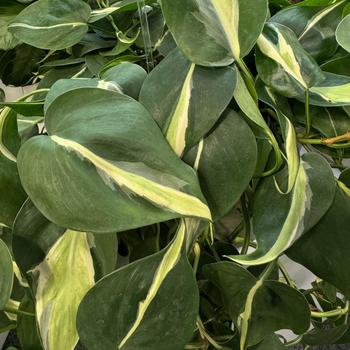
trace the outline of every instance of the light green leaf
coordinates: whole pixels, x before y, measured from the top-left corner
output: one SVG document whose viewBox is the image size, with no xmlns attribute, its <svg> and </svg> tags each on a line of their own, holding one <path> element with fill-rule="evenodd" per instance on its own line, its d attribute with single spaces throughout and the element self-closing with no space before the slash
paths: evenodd
<svg viewBox="0 0 350 350">
<path fill-rule="evenodd" d="M 282 195 L 275 188 L 274 180 L 271 178 L 264 179 L 261 183 L 255 195 L 253 211 L 253 230 L 257 240 L 258 248 L 252 253 L 247 255 L 229 256 L 230 260 L 246 265 L 258 265 L 265 264 L 277 258 L 293 244 L 302 234 L 306 232 L 316 224 L 328 210 L 334 198 L 335 186 L 335 182 L 333 174 L 326 160 L 322 157 L 316 154 L 308 153 L 302 157 L 299 167 L 298 173 L 293 191 L 288 195 Z M 277 178 L 278 183 L 282 184 L 288 180 L 283 170 Z"/>
<path fill-rule="evenodd" d="M 13 270 L 13 264 L 11 255 L 9 250 L 6 244 L 0 238 L 0 272 L 1 270 L 0 277 L 0 310 L 3 310 L 5 306 L 10 298 L 12 290 L 14 273 Z"/>
<path fill-rule="evenodd" d="M 228 111 L 223 116 L 221 120 L 211 132 L 196 146 L 185 155 L 184 160 L 196 168 L 203 193 L 208 202 L 214 220 L 223 216 L 229 212 L 239 199 L 248 186 L 255 172 L 257 159 L 257 149 L 255 137 L 251 130 L 242 117 L 233 111 Z"/>
<path fill-rule="evenodd" d="M 319 67 L 312 57 L 304 50 L 293 31 L 287 27 L 278 23 L 268 22 L 265 27 L 257 42 L 256 66 L 260 77 L 266 85 L 271 87 L 279 93 L 288 97 L 295 97 L 324 79 L 324 75 Z"/>
<path fill-rule="evenodd" d="M 267 16 L 267 0 L 204 0 L 200 1 L 186 0 L 179 1 L 167 0 L 162 0 L 162 9 L 166 22 L 178 45 L 184 53 L 186 57 L 196 64 L 207 66 L 223 66 L 228 65 L 235 60 L 239 61 L 251 51 L 258 37 L 261 32 Z M 254 13 L 254 20 L 252 20 L 252 13 Z"/>
<path fill-rule="evenodd" d="M 83 0 L 62 0 L 58 1 L 52 0 L 38 0 L 27 7 L 22 11 L 8 27 L 9 32 L 21 41 L 38 48 L 55 50 L 64 49 L 72 46 L 80 41 L 88 30 L 87 24 L 91 9 Z"/>
<path fill-rule="evenodd" d="M 76 317 L 79 304 L 86 293 L 94 284 L 94 270 L 86 233 L 78 232 L 67 230 L 58 240 L 50 250 L 43 262 L 33 270 L 33 273 L 38 275 L 36 295 L 36 313 L 41 336 L 45 350 L 73 350 L 79 339 L 76 327 Z"/>
<path fill-rule="evenodd" d="M 350 15 L 347 15 L 341 22 L 338 27 L 336 31 L 336 37 L 337 41 L 343 48 L 349 52 L 350 52 L 350 40 L 349 36 L 350 26 Z"/>
<path fill-rule="evenodd" d="M 181 216 L 191 216 L 210 219 L 211 215 L 199 188 L 198 180 L 193 169 L 182 162 L 170 148 L 156 124 L 144 107 L 130 97 L 111 91 L 93 88 L 72 90 L 56 98 L 46 112 L 45 123 L 49 136 L 40 136 L 32 138 L 23 145 L 19 153 L 18 166 L 24 188 L 40 211 L 53 222 L 61 226 L 78 230 L 104 233 L 125 230 Z"/>
<path fill-rule="evenodd" d="M 11 0 L 2 0 L 0 6 L 0 50 L 9 50 L 13 48 L 18 45 L 20 41 L 13 37 L 13 35 L 9 32 L 7 27 L 12 21 L 24 8 L 24 6 L 18 3 Z"/>
<path fill-rule="evenodd" d="M 149 75 L 143 85 L 140 95 L 140 101 L 149 110 L 167 138 L 168 142 L 179 156 L 198 143 L 217 121 L 231 100 L 236 81 L 236 71 L 230 67 L 216 68 L 207 68 L 194 65 L 184 57 L 180 50 L 176 49 L 163 60 Z"/>
<path fill-rule="evenodd" d="M 304 7 L 298 6 L 290 7 L 278 12 L 269 21 L 282 24 L 293 30 L 297 37 L 300 43 L 306 51 L 318 61 L 321 62 L 333 56 L 338 47 L 335 37 L 335 31 L 342 18 L 342 11 L 345 0 L 342 0 L 328 6 L 312 7 Z"/>
<path fill-rule="evenodd" d="M 314 273 L 314 274 L 337 287 L 348 299 L 350 295 L 350 277 L 348 273 L 349 259 L 349 254 L 347 254 L 349 243 L 349 236 L 348 232 L 350 212 L 350 198 L 339 188 L 337 188 L 334 201 L 325 216 L 293 246 L 287 252 L 288 256 Z"/>
<path fill-rule="evenodd" d="M 218 288 L 222 297 L 223 305 L 238 328 L 240 332 L 241 350 L 245 349 L 247 345 L 249 346 L 257 344 L 273 332 L 282 329 L 291 329 L 297 334 L 302 334 L 309 328 L 310 320 L 310 313 L 307 301 L 300 292 L 280 282 L 267 280 L 270 270 L 266 270 L 258 279 L 248 271 L 242 267 L 230 262 L 220 262 L 204 266 L 203 274 Z"/>
<path fill-rule="evenodd" d="M 80 339 L 85 346 L 92 350 L 98 350 L 102 348 L 106 350 L 114 350 L 118 349 L 127 350 L 135 349 L 152 350 L 175 350 L 182 349 L 190 339 L 194 330 L 198 312 L 198 291 L 193 272 L 187 260 L 185 246 L 185 226 L 181 225 L 172 243 L 165 249 L 158 253 L 137 261 L 118 270 L 102 279 L 86 295 L 79 308 L 77 323 Z M 104 301 L 101 305 L 100 300 Z"/>
<path fill-rule="evenodd" d="M 350 77 L 325 72 L 325 79 L 321 82 L 310 89 L 310 103 L 314 105 L 323 106 L 345 106 L 350 104 Z M 303 100 L 301 95 L 298 99 Z"/>
</svg>

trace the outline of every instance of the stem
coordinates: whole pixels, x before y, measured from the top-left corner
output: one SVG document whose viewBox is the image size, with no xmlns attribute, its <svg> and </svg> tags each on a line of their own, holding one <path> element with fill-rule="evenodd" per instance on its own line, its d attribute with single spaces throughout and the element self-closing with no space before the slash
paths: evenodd
<svg viewBox="0 0 350 350">
<path fill-rule="evenodd" d="M 202 339 L 207 341 L 208 342 L 216 349 L 222 349 L 222 347 L 208 334 L 202 321 L 199 315 L 197 319 L 197 324 L 198 330 Z"/>
<path fill-rule="evenodd" d="M 35 314 L 28 312 L 17 309 L 9 306 L 5 306 L 3 310 L 5 312 L 7 312 L 13 314 L 25 316 L 35 317 Z"/>
<path fill-rule="evenodd" d="M 32 96 L 40 93 L 49 92 L 50 89 L 46 88 L 41 88 L 43 89 L 38 89 L 30 92 L 26 94 L 17 100 L 16 102 L 20 102 L 24 101 L 28 98 Z"/>
<path fill-rule="evenodd" d="M 301 143 L 306 144 L 315 144 L 327 146 L 327 147 L 339 149 L 340 148 L 346 148 L 350 147 L 350 131 L 349 131 L 344 134 L 339 136 L 338 136 L 330 138 L 312 139 L 306 138 L 300 138 L 297 140 Z"/>
<path fill-rule="evenodd" d="M 310 102 L 309 89 L 306 89 L 305 92 L 305 112 L 306 126 L 305 137 L 309 136 L 311 129 L 311 124 L 310 107 Z"/>
<path fill-rule="evenodd" d="M 243 255 L 247 254 L 250 243 L 251 230 L 250 219 L 248 209 L 246 205 L 246 198 L 244 193 L 241 197 L 241 204 L 243 216 L 244 220 L 245 234 L 244 240 L 241 252 L 242 256 Z"/>
<path fill-rule="evenodd" d="M 288 285 L 294 288 L 298 287 L 296 285 L 296 284 L 291 277 L 288 272 L 284 265 L 279 261 L 278 260 L 278 265 L 281 272 L 283 276 L 287 282 Z"/>
<path fill-rule="evenodd" d="M 315 311 L 311 311 L 311 316 L 315 318 L 326 318 L 338 316 L 347 315 L 349 311 L 349 303 L 347 302 L 344 308 L 338 308 L 334 310 L 323 312 Z"/>
</svg>

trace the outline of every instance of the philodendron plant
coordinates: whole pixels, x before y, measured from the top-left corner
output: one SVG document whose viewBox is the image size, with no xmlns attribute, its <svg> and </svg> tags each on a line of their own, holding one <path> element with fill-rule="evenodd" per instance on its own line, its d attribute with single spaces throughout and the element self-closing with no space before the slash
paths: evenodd
<svg viewBox="0 0 350 350">
<path fill-rule="evenodd" d="M 5 85 L 32 86 L 31 92 L 16 101 L 9 101 L 0 93 L 0 332 L 11 330 L 19 342 L 12 345 L 25 350 L 182 350 L 186 349 L 285 350 L 298 344 L 306 350 L 314 345 L 350 343 L 349 299 L 350 290 L 350 132 L 350 0 L 305 0 L 300 2 L 283 0 L 36 0 L 0 0 L 0 77 Z M 299 263 L 315 277 L 311 285 L 302 287 L 287 270 Z M 292 330 L 291 338 L 279 330 Z"/>
</svg>

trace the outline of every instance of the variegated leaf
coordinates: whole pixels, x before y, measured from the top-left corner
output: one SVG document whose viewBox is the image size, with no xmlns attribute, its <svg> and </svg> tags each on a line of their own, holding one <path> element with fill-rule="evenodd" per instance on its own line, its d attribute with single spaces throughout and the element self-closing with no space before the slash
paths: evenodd
<svg viewBox="0 0 350 350">
<path fill-rule="evenodd" d="M 296 180 L 298 174 L 299 166 L 299 150 L 297 145 L 297 141 L 295 129 L 288 116 L 290 116 L 292 113 L 288 104 L 287 100 L 283 97 L 279 95 L 275 95 L 271 89 L 265 85 L 260 83 L 261 84 L 257 84 L 257 88 L 259 95 L 259 99 L 268 105 L 269 105 L 275 110 L 281 129 L 285 145 L 285 157 L 287 162 L 288 168 L 288 183 L 286 189 L 282 189 L 286 194 L 291 192 Z"/>
<path fill-rule="evenodd" d="M 280 166 L 282 162 L 282 158 L 280 149 L 276 139 L 263 117 L 257 105 L 249 92 L 243 79 L 239 72 L 237 72 L 237 80 L 236 87 L 234 93 L 234 97 L 237 103 L 241 110 L 247 118 L 250 123 L 255 131 L 258 137 L 267 139 L 271 145 L 274 151 L 275 155 L 275 165 L 272 170 L 273 171 L 277 170 Z"/>
<path fill-rule="evenodd" d="M 43 344 L 45 350 L 74 350 L 79 338 L 76 327 L 76 319 L 78 307 L 85 294 L 94 284 L 94 272 L 92 259 L 86 233 L 78 232 L 67 230 L 58 240 L 50 250 L 43 262 L 34 269 L 33 273 L 37 278 L 36 301 L 36 313 L 40 332 Z"/>
<path fill-rule="evenodd" d="M 350 16 L 349 14 L 343 18 L 336 31 L 336 37 L 337 41 L 343 48 L 349 52 L 350 52 L 350 41 L 349 37 L 350 23 Z"/>
<path fill-rule="evenodd" d="M 250 52 L 263 28 L 267 15 L 267 0 L 200 0 L 162 0 L 162 9 L 167 24 L 177 43 L 180 48 L 189 59 L 196 64 L 207 66 L 223 66 L 228 65 L 235 60 L 239 61 Z M 254 13 L 254 20 L 252 21 L 251 13 Z"/>
<path fill-rule="evenodd" d="M 300 163 L 297 176 L 293 190 L 289 195 L 280 194 L 275 187 L 274 180 L 271 178 L 264 179 L 260 184 L 255 196 L 253 211 L 253 229 L 257 240 L 258 246 L 254 252 L 247 255 L 231 256 L 229 258 L 234 261 L 246 265 L 258 265 L 265 264 L 277 258 L 293 244 L 301 235 L 309 230 L 319 221 L 329 208 L 333 201 L 335 190 L 335 181 L 331 169 L 325 159 L 316 154 L 308 153 L 303 156 Z M 288 182 L 283 170 L 277 178 L 278 183 Z"/>
<path fill-rule="evenodd" d="M 185 245 L 186 239 L 186 226 L 181 224 L 172 243 L 166 248 L 160 252 L 137 261 L 112 273 L 101 280 L 86 295 L 79 308 L 77 323 L 80 339 L 85 346 L 92 350 L 98 350 L 102 348 L 106 350 L 114 350 L 118 349 L 127 350 L 135 349 L 152 350 L 161 350 L 165 349 L 174 350 L 183 349 L 191 337 L 195 326 L 198 310 L 198 290 L 192 269 L 187 260 Z M 154 334 L 162 335 L 155 338 Z"/>
<path fill-rule="evenodd" d="M 89 6 L 83 0 L 63 0 L 59 1 L 51 0 L 38 0 L 27 7 L 20 13 L 8 27 L 9 32 L 21 41 L 38 48 L 55 50 L 68 48 L 77 43 L 81 40 L 88 30 L 87 24 L 91 10 Z"/>
<path fill-rule="evenodd" d="M 140 101 L 151 113 L 165 134 L 170 145 L 179 156 L 199 142 L 202 137 L 207 134 L 217 121 L 231 100 L 236 81 L 236 72 L 232 67 L 214 68 L 208 68 L 197 66 L 186 59 L 177 48 L 163 60 L 150 74 L 144 82 L 140 95 Z"/>
<path fill-rule="evenodd" d="M 310 322 L 310 311 L 306 300 L 300 292 L 282 283 L 275 281 L 268 281 L 273 265 L 269 266 L 258 279 L 247 270 L 240 266 L 230 262 L 220 262 L 212 264 L 206 265 L 203 270 L 205 277 L 209 279 L 218 289 L 222 297 L 223 306 L 234 322 L 240 333 L 240 349 L 245 350 L 247 346 L 251 346 L 257 344 L 270 334 L 281 329 L 291 329 L 297 334 L 302 334 L 309 328 Z"/>
<path fill-rule="evenodd" d="M 12 290 L 14 273 L 13 268 L 13 264 L 11 254 L 6 244 L 0 238 L 0 297 L 0 310 L 3 310 L 10 298 Z"/>
<path fill-rule="evenodd" d="M 40 211 L 53 222 L 60 226 L 78 230 L 104 233 L 129 229 L 177 217 L 188 216 L 211 219 L 210 212 L 201 193 L 195 172 L 180 160 L 171 149 L 151 116 L 143 106 L 128 96 L 104 89 L 80 88 L 63 94 L 55 99 L 46 112 L 45 120 L 48 136 L 40 136 L 32 138 L 23 145 L 19 153 L 18 164 L 19 171 L 24 188 Z"/>
<path fill-rule="evenodd" d="M 260 77 L 266 85 L 270 86 L 279 93 L 288 97 L 296 97 L 324 79 L 322 71 L 314 60 L 302 47 L 293 31 L 287 27 L 278 23 L 268 22 L 265 27 L 257 42 L 256 66 Z"/>
<path fill-rule="evenodd" d="M 310 7 L 296 6 L 287 8 L 278 12 L 269 21 L 282 24 L 293 30 L 304 49 L 319 62 L 321 62 L 333 56 L 338 47 L 335 37 L 335 31 L 342 18 L 342 12 L 346 0 L 340 0 L 328 6 Z"/>
</svg>

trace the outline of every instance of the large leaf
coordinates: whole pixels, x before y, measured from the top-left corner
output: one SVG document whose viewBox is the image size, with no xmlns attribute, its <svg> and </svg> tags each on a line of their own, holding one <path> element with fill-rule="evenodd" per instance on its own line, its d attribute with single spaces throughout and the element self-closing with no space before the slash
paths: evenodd
<svg viewBox="0 0 350 350">
<path fill-rule="evenodd" d="M 215 286 L 219 288 L 223 301 L 223 305 L 237 326 L 239 327 L 241 335 L 241 346 L 244 341 L 249 345 L 254 345 L 260 342 L 267 336 L 273 332 L 282 329 L 291 329 L 297 334 L 302 334 L 309 328 L 310 320 L 310 312 L 306 300 L 300 292 L 282 283 L 275 281 L 269 281 L 264 277 L 258 279 L 245 269 L 231 262 L 220 262 L 204 266 L 204 274 Z"/>
<path fill-rule="evenodd" d="M 345 0 L 343 0 L 326 7 L 304 7 L 296 6 L 285 9 L 279 12 L 270 19 L 270 21 L 282 24 L 293 30 L 304 49 L 314 57 L 318 61 L 322 61 L 333 56 L 338 46 L 335 36 L 335 32 L 342 17 L 342 10 Z"/>
<path fill-rule="evenodd" d="M 182 349 L 190 339 L 194 330 L 197 317 L 199 300 L 197 287 L 193 272 L 187 260 L 185 248 L 185 226 L 181 225 L 173 241 L 170 246 L 158 253 L 137 261 L 118 270 L 99 281 L 86 295 L 79 308 L 77 324 L 81 341 L 89 350 L 98 350 L 102 348 L 106 350 L 122 349 L 127 350 L 137 349 L 150 350 L 177 350 Z"/>
<path fill-rule="evenodd" d="M 334 197 L 335 189 L 335 182 L 332 171 L 327 162 L 324 158 L 316 154 L 308 153 L 302 157 L 293 191 L 287 195 L 281 194 L 275 187 L 275 181 L 271 177 L 263 180 L 260 184 L 254 198 L 253 217 L 253 228 L 258 244 L 258 248 L 252 253 L 247 255 L 233 256 L 229 256 L 231 260 L 247 265 L 257 265 L 264 264 L 275 259 L 291 246 L 301 235 L 313 227 L 322 217 L 327 211 L 331 205 Z M 282 184 L 287 181 L 284 170 L 277 178 L 277 181 Z"/>
<path fill-rule="evenodd" d="M 129 229 L 181 216 L 192 216 L 210 219 L 210 213 L 201 193 L 196 175 L 192 169 L 186 165 L 173 153 L 153 119 L 142 105 L 129 97 L 112 91 L 93 88 L 72 90 L 56 98 L 47 111 L 44 121 L 49 135 L 31 138 L 23 145 L 18 156 L 18 168 L 24 188 L 40 211 L 53 222 L 61 226 L 83 231 L 102 232 L 111 232 Z"/>
<path fill-rule="evenodd" d="M 36 312 L 41 336 L 45 350 L 73 350 L 78 340 L 78 334 L 76 328 L 76 316 L 79 304 L 85 294 L 94 285 L 94 270 L 86 233 L 84 233 L 67 230 L 58 240 L 50 250 L 44 261 L 33 270 L 33 273 L 38 275 L 36 294 Z"/>
<path fill-rule="evenodd" d="M 348 273 L 349 259 L 347 252 L 350 240 L 349 231 L 350 203 L 350 199 L 339 187 L 336 191 L 334 202 L 329 210 L 319 223 L 310 230 L 291 248 L 287 252 L 288 256 L 308 269 L 321 278 L 337 287 L 348 299 L 350 295 L 350 277 Z"/>
<path fill-rule="evenodd" d="M 166 22 L 178 45 L 187 57 L 196 64 L 207 66 L 223 66 L 231 64 L 235 58 L 238 62 L 251 51 L 258 37 L 261 32 L 267 16 L 267 0 L 205 0 L 201 1 L 185 0 L 162 0 L 162 8 Z"/>
<path fill-rule="evenodd" d="M 24 6 L 16 2 L 9 0 L 2 0 L 0 6 L 0 50 L 8 50 L 13 48 L 19 44 L 19 40 L 13 37 L 13 35 L 8 31 L 7 27 L 18 14 L 23 10 Z"/>
<path fill-rule="evenodd" d="M 87 22 L 91 11 L 90 7 L 83 0 L 62 0 L 58 1 L 52 0 L 38 0 L 27 7 L 22 11 L 8 27 L 9 32 L 21 41 L 38 48 L 56 50 L 70 47 L 80 41 L 88 30 Z"/>
<path fill-rule="evenodd" d="M 13 283 L 13 264 L 11 255 L 9 250 L 5 243 L 0 238 L 0 271 L 1 269 L 0 278 L 0 310 L 3 310 L 9 299 L 11 294 Z"/>
<path fill-rule="evenodd" d="M 181 155 L 199 142 L 202 137 L 212 128 L 231 100 L 236 82 L 236 73 L 231 67 L 215 68 L 208 68 L 197 66 L 186 59 L 177 48 L 163 60 L 150 74 L 143 85 L 140 96 L 140 100 L 151 113 L 166 136 L 170 144 L 177 154 Z"/>
<path fill-rule="evenodd" d="M 254 175 L 257 159 L 257 149 L 255 137 L 251 130 L 242 117 L 233 111 L 228 111 L 223 118 L 213 130 L 195 147 L 186 154 L 184 159 L 192 165 L 196 167 L 203 192 L 207 200 L 212 213 L 213 219 L 220 218 L 229 212 L 245 190 Z"/>
<path fill-rule="evenodd" d="M 349 52 L 350 52 L 350 41 L 349 37 L 350 23 L 350 15 L 347 15 L 341 22 L 338 27 L 336 33 L 336 37 L 337 41 L 343 48 Z"/>
<path fill-rule="evenodd" d="M 293 31 L 289 28 L 283 25 L 276 23 L 270 22 L 265 25 L 265 27 L 257 42 L 258 47 L 256 55 L 256 64 L 259 75 L 266 85 L 271 87 L 281 94 L 288 97 L 293 97 L 297 96 L 324 79 L 324 75 L 319 67 L 312 57 L 304 50 Z"/>
</svg>

